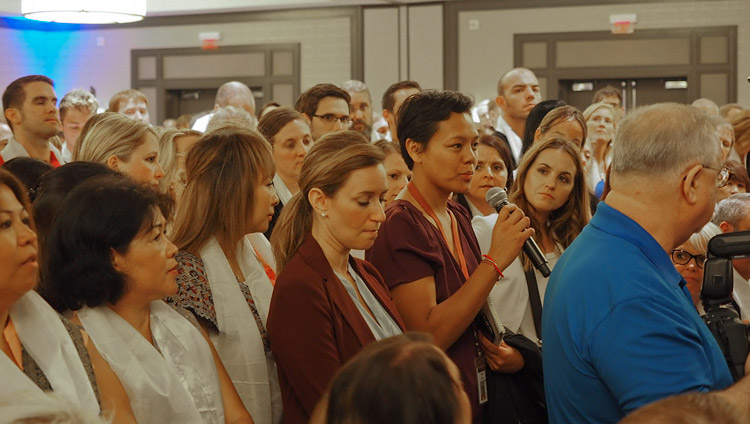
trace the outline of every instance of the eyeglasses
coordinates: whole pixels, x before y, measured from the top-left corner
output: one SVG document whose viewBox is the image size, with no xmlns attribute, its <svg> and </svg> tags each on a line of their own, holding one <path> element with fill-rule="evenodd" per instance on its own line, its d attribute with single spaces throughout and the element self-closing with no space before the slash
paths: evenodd
<svg viewBox="0 0 750 424">
<path fill-rule="evenodd" d="M 334 125 L 338 120 L 344 128 L 349 128 L 353 120 L 348 116 L 337 116 L 333 114 L 317 115 L 314 114 L 313 116 L 322 119 L 328 123 Z"/>
<path fill-rule="evenodd" d="M 727 167 L 722 167 L 721 169 L 717 169 L 704 165 L 700 165 L 704 168 L 713 170 L 717 172 L 717 187 L 720 188 L 726 186 L 732 173 Z"/>
<path fill-rule="evenodd" d="M 691 259 L 695 259 L 695 262 L 699 269 L 703 269 L 705 261 L 707 260 L 707 256 L 704 254 L 694 255 L 687 252 L 681 249 L 673 249 L 671 252 L 671 258 L 674 264 L 681 265 L 688 265 Z"/>
</svg>

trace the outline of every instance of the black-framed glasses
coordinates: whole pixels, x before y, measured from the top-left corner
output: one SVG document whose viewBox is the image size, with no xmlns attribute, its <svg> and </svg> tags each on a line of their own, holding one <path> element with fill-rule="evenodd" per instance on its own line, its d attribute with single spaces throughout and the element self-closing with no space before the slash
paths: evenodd
<svg viewBox="0 0 750 424">
<path fill-rule="evenodd" d="M 708 257 L 704 254 L 694 255 L 688 252 L 681 249 L 673 249 L 671 252 L 671 258 L 674 264 L 681 265 L 688 265 L 691 259 L 695 259 L 695 262 L 699 269 L 703 269 L 705 263 Z"/>
<path fill-rule="evenodd" d="M 329 114 L 319 115 L 315 114 L 312 116 L 322 119 L 328 123 L 333 125 L 338 121 L 346 128 L 350 127 L 352 120 L 349 116 L 338 116 L 333 114 Z"/>
<path fill-rule="evenodd" d="M 704 165 L 700 165 L 704 168 L 713 170 L 717 172 L 717 187 L 720 188 L 726 186 L 732 173 L 727 167 L 723 167 L 719 169 L 717 169 Z"/>
</svg>

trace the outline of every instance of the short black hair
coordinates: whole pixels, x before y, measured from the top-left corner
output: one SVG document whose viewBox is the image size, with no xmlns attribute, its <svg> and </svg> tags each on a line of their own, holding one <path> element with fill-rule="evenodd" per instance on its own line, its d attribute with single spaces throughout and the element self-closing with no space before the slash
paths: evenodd
<svg viewBox="0 0 750 424">
<path fill-rule="evenodd" d="M 351 97 L 348 92 L 333 84 L 327 83 L 315 85 L 300 95 L 295 104 L 294 109 L 301 113 L 305 113 L 310 119 L 314 115 L 321 100 L 326 97 L 333 97 L 340 98 L 346 101 L 347 107 L 351 101 Z"/>
<path fill-rule="evenodd" d="M 27 190 L 30 202 L 34 202 L 40 180 L 45 173 L 53 169 L 50 164 L 40 160 L 28 157 L 21 156 L 12 159 L 4 163 L 2 167 L 12 173 L 23 183 Z"/>
<path fill-rule="evenodd" d="M 382 99 L 381 104 L 382 110 L 387 110 L 392 113 L 395 104 L 395 100 L 393 96 L 395 92 L 402 89 L 413 88 L 422 91 L 422 89 L 419 83 L 415 81 L 410 80 L 406 80 L 395 83 L 389 86 L 384 93 Z"/>
<path fill-rule="evenodd" d="M 73 190 L 64 200 L 61 208 L 66 212 L 56 216 L 45 244 L 40 292 L 52 307 L 60 312 L 117 303 L 127 290 L 127 275 L 117 271 L 112 261 L 112 250 L 125 254 L 134 238 L 153 223 L 155 208 L 159 208 L 166 217 L 171 209 L 171 199 L 156 191 L 125 178 L 110 176 L 101 176 L 88 179 Z"/>
<path fill-rule="evenodd" d="M 406 140 L 411 139 L 425 146 L 435 133 L 439 122 L 449 119 L 452 113 L 457 113 L 461 114 L 469 112 L 473 104 L 473 100 L 468 96 L 462 93 L 453 91 L 428 90 L 413 95 L 407 98 L 401 106 L 398 113 L 396 121 L 398 123 L 397 132 L 401 148 L 402 155 L 409 169 L 413 169 L 413 161 L 407 152 Z"/>
<path fill-rule="evenodd" d="M 37 234 L 39 241 L 39 249 L 43 257 L 44 241 L 55 217 L 62 207 L 63 202 L 67 194 L 84 181 L 92 177 L 103 175 L 110 175 L 127 177 L 109 168 L 103 164 L 91 162 L 75 161 L 51 170 L 41 177 L 36 190 L 33 211 L 34 220 L 37 225 Z"/>
<path fill-rule="evenodd" d="M 54 81 L 48 77 L 41 75 L 28 75 L 17 79 L 10 83 L 6 88 L 2 95 L 3 113 L 3 117 L 8 108 L 19 108 L 25 100 L 25 93 L 24 86 L 33 82 L 44 82 L 54 87 Z M 8 121 L 7 124 L 12 128 L 12 123 Z"/>
</svg>

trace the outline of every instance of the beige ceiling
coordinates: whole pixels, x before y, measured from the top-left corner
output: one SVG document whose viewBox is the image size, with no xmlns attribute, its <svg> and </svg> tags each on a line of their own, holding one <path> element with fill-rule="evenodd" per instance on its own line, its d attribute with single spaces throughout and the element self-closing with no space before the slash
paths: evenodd
<svg viewBox="0 0 750 424">
<path fill-rule="evenodd" d="M 147 16 L 171 16 L 210 13 L 217 13 L 266 10 L 278 10 L 294 8 L 321 7 L 364 5 L 398 5 L 422 3 L 435 0 L 147 0 Z M 21 16 L 21 0 L 0 0 L 0 15 L 7 16 Z M 120 0 L 99 0 L 103 1 L 122 1 Z M 67 0 L 58 0 L 63 4 Z"/>
</svg>

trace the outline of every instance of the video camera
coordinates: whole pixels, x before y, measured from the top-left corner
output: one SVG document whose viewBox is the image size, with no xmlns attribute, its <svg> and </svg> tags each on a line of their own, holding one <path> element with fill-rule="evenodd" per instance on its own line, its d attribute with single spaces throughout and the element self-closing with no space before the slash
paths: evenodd
<svg viewBox="0 0 750 424">
<path fill-rule="evenodd" d="M 703 319 L 719 345 L 735 381 L 739 380 L 744 374 L 744 365 L 750 349 L 750 333 L 747 325 L 740 320 L 738 312 L 732 307 L 733 277 L 732 258 L 750 257 L 750 231 L 737 232 L 721 234 L 714 237 L 708 242 L 708 258 L 704 267 L 704 278 L 700 296 L 705 312 Z"/>
</svg>

